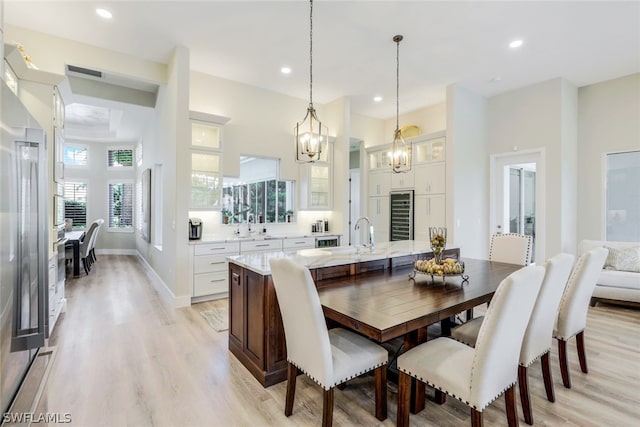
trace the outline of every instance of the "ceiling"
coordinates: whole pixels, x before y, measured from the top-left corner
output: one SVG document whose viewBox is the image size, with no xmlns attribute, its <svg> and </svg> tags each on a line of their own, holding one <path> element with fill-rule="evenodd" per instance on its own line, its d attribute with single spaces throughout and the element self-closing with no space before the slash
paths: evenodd
<svg viewBox="0 0 640 427">
<path fill-rule="evenodd" d="M 385 119 L 396 116 L 396 46 L 392 39 L 395 34 L 405 35 L 400 47 L 400 112 L 406 112 L 445 101 L 446 85 L 457 83 L 486 97 L 552 78 L 564 77 L 578 87 L 640 71 L 640 2 L 587 1 L 571 2 L 544 1 L 532 2 L 508 1 L 501 2 L 367 1 L 339 1 L 317 0 L 314 4 L 313 87 L 314 102 L 326 103 L 343 96 L 350 96 L 352 112 Z M 284 1 L 87 1 L 52 1 L 4 0 L 5 22 L 11 24 L 165 63 L 176 44 L 190 48 L 191 69 L 305 99 L 309 97 L 309 5 L 306 0 Z M 108 21 L 96 16 L 95 7 L 104 7 L 114 14 Z M 512 49 L 507 46 L 514 38 L 525 41 L 519 49 Z M 292 74 L 282 75 L 280 67 L 291 66 Z M 384 97 L 378 104 L 373 101 L 375 94 Z"/>
</svg>

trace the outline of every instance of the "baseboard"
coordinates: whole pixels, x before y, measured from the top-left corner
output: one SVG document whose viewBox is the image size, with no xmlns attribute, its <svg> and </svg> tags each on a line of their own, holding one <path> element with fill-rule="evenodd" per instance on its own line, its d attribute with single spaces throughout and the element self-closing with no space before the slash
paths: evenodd
<svg viewBox="0 0 640 427">
<path fill-rule="evenodd" d="M 154 289 L 172 306 L 176 308 L 187 307 L 191 305 L 191 300 L 190 296 L 180 296 L 176 297 L 174 293 L 169 289 L 167 285 L 141 254 L 136 249 L 135 254 L 142 263 L 149 274 Z"/>
<path fill-rule="evenodd" d="M 134 256 L 138 255 L 138 251 L 135 249 L 95 249 L 96 255 L 134 255 Z"/>
</svg>

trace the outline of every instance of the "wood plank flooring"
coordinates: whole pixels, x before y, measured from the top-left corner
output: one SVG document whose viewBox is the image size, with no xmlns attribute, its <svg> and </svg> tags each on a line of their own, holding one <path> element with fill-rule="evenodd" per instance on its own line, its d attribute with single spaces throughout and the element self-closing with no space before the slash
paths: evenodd
<svg viewBox="0 0 640 427">
<path fill-rule="evenodd" d="M 305 376 L 299 376 L 293 413 L 290 418 L 284 417 L 286 382 L 264 389 L 228 351 L 227 332 L 216 332 L 199 313 L 217 305 L 227 304 L 225 300 L 197 304 L 189 308 L 175 309 L 168 306 L 152 287 L 145 269 L 135 256 L 101 255 L 89 275 L 67 281 L 68 307 L 49 342 L 59 350 L 37 412 L 71 413 L 72 424 L 80 426 L 289 426 L 320 426 L 322 415 L 322 390 Z M 555 343 L 550 356 L 557 402 L 551 403 L 546 400 L 539 362 L 530 367 L 530 384 L 535 426 L 636 426 L 640 415 L 640 310 L 620 307 L 600 305 L 590 309 L 586 338 L 587 357 L 590 373 L 584 375 L 579 368 L 574 339 L 568 347 L 573 388 L 569 391 L 562 386 Z M 380 422 L 374 418 L 374 377 L 369 376 L 353 380 L 345 390 L 335 392 L 334 426 L 365 425 L 395 426 L 398 387 L 390 383 L 388 395 L 388 420 Z M 450 397 L 443 406 L 427 401 L 425 411 L 411 417 L 411 424 L 418 426 L 470 426 L 470 410 L 463 404 Z M 504 396 L 485 411 L 485 426 L 502 426 L 506 424 Z M 518 396 L 518 416 L 524 425 Z"/>
</svg>

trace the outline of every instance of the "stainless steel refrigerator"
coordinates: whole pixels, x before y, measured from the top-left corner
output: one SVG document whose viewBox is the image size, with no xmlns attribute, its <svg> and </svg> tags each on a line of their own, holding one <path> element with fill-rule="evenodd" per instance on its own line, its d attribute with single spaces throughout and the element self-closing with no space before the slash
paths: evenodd
<svg viewBox="0 0 640 427">
<path fill-rule="evenodd" d="M 413 189 L 406 191 L 396 191 L 390 192 L 390 241 L 407 240 L 413 240 L 414 232 L 414 209 L 413 205 L 414 193 Z"/>
<path fill-rule="evenodd" d="M 0 82 L 1 90 L 0 108 L 1 114 L 0 188 L 0 400 L 2 413 L 7 411 L 40 347 L 44 346 L 45 338 L 47 307 L 45 296 L 48 268 L 47 187 L 48 183 L 46 147 L 44 132 L 20 101 L 8 88 L 4 82 Z"/>
</svg>

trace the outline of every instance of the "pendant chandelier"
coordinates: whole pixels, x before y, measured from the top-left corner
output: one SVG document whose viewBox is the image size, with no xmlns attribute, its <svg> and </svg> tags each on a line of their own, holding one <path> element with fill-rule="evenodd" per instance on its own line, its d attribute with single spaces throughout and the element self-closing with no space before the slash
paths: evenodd
<svg viewBox="0 0 640 427">
<path fill-rule="evenodd" d="M 397 89 L 396 108 L 396 126 L 393 139 L 391 152 L 389 154 L 389 165 L 392 166 L 393 173 L 404 173 L 411 170 L 411 152 L 409 148 L 402 137 L 402 133 L 399 127 L 399 44 L 403 39 L 403 35 L 397 35 L 393 37 L 393 41 L 397 44 L 397 53 L 396 58 L 397 66 L 396 91 Z"/>
<path fill-rule="evenodd" d="M 302 121 L 297 123 L 294 129 L 296 156 L 296 163 L 309 163 L 326 159 L 328 148 L 328 128 L 321 123 L 318 118 L 312 100 L 313 88 L 313 60 L 312 55 L 313 37 L 313 0 L 310 0 L 310 48 L 309 52 L 310 58 L 310 100 L 306 115 Z"/>
</svg>

